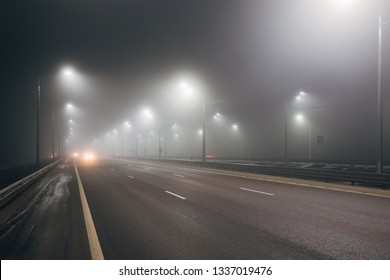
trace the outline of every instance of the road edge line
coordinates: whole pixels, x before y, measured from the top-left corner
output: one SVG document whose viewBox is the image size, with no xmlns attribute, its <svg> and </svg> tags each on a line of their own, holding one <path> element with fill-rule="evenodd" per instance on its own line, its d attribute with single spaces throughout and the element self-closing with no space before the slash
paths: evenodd
<svg viewBox="0 0 390 280">
<path fill-rule="evenodd" d="M 104 257 L 100 244 L 94 224 L 93 220 L 87 200 L 81 180 L 79 174 L 75 161 L 74 162 L 75 171 L 79 188 L 80 195 L 81 201 L 84 217 L 87 233 L 90 249 L 92 260 L 104 260 Z"/>
</svg>

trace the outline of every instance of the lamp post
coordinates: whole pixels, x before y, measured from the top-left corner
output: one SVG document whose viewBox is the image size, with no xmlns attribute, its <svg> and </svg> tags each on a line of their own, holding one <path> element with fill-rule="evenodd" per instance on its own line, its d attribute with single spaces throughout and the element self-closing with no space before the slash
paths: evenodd
<svg viewBox="0 0 390 280">
<path fill-rule="evenodd" d="M 285 122 L 284 139 L 284 161 L 286 165 L 287 163 L 287 120 L 288 108 L 288 104 L 286 101 L 285 108 Z"/>
<path fill-rule="evenodd" d="M 36 161 L 35 165 L 38 169 L 40 162 L 40 114 L 41 106 L 40 102 L 41 96 L 41 77 L 38 77 L 37 88 L 37 116 L 36 120 L 37 124 L 36 129 L 37 129 L 36 134 Z M 55 139 L 54 132 L 54 121 L 55 121 L 54 117 L 54 113 L 52 113 L 52 158 L 54 159 L 55 152 L 54 151 L 54 137 Z M 62 69 L 62 73 L 66 76 L 72 76 L 73 74 L 73 69 L 70 67 L 66 67 Z"/>
<path fill-rule="evenodd" d="M 383 113 L 382 82 L 382 26 L 389 22 L 383 23 L 382 20 L 382 13 L 381 11 L 382 1 L 378 0 L 378 46 L 377 69 L 377 101 L 376 124 L 377 128 L 376 135 L 376 173 L 382 173 L 383 167 Z M 350 4 L 349 2 L 343 1 L 340 0 L 340 4 Z"/>
<path fill-rule="evenodd" d="M 131 142 L 129 134 L 130 133 L 129 131 L 131 127 L 131 124 L 127 121 L 126 120 L 123 124 L 123 128 L 122 143 L 122 157 L 124 156 L 124 152 L 125 146 L 124 148 L 124 143 L 126 139 L 126 133 L 128 137 L 129 135 L 129 156 L 130 158 Z"/>
<path fill-rule="evenodd" d="M 53 112 L 52 115 L 52 157 L 54 160 L 55 156 L 55 138 L 54 140 L 55 136 L 55 116 Z"/>
<path fill-rule="evenodd" d="M 206 95 L 202 94 L 202 125 L 203 129 L 202 140 L 202 161 L 205 162 L 206 160 L 206 122 L 205 118 L 206 112 L 206 103 L 205 96 Z M 191 95 L 194 89 L 185 82 L 182 82 L 180 85 L 183 90 L 184 90 L 186 94 Z"/>
<path fill-rule="evenodd" d="M 288 150 L 287 146 L 288 140 L 288 102 L 286 102 L 285 107 L 285 121 L 284 138 L 284 160 L 285 164 L 287 164 L 287 160 L 288 154 L 287 156 Z M 305 94 L 305 92 L 301 91 L 298 94 L 295 99 L 296 101 L 300 101 L 303 97 Z"/>
<path fill-rule="evenodd" d="M 379 7 L 378 28 L 378 71 L 377 76 L 378 74 L 377 81 L 377 164 L 376 173 L 382 173 L 383 165 L 382 160 L 383 162 L 383 117 L 382 94 L 382 83 L 381 79 L 382 73 L 382 26 L 381 7 Z"/>
<path fill-rule="evenodd" d="M 162 131 L 162 125 L 160 121 L 159 128 L 158 143 L 158 156 L 159 160 L 161 160 L 162 150 L 162 144 L 161 142 L 162 138 L 162 134 L 161 129 Z"/>
<path fill-rule="evenodd" d="M 37 91 L 37 124 L 36 129 L 37 127 L 36 138 L 36 168 L 40 167 L 39 166 L 40 160 L 40 121 L 40 78 L 38 78 Z"/>
<path fill-rule="evenodd" d="M 206 160 L 206 123 L 205 118 L 206 108 L 205 97 L 203 94 L 202 100 L 203 118 L 203 122 L 202 145 L 202 161 L 205 162 Z"/>
<path fill-rule="evenodd" d="M 158 140 L 159 148 L 159 160 L 160 158 L 161 160 L 163 151 L 164 151 L 164 156 L 166 159 L 167 155 L 167 133 L 166 131 L 168 127 L 172 127 L 170 128 L 175 129 L 177 128 L 177 124 L 175 122 L 172 126 L 172 124 L 167 122 L 163 123 L 164 122 L 160 121 L 159 126 L 159 142 Z M 164 138 L 164 150 L 162 147 L 162 142 Z"/>
<path fill-rule="evenodd" d="M 142 143 L 143 147 L 143 154 L 145 158 L 146 156 L 146 149 L 147 151 L 146 144 L 146 138 L 145 134 L 147 129 L 146 124 L 148 124 L 154 117 L 152 112 L 149 108 L 145 108 L 139 113 L 138 118 L 138 122 L 136 122 L 136 128 L 138 128 L 134 131 L 136 139 L 135 144 L 135 158 L 139 157 L 138 156 L 138 141 L 141 140 L 140 143 Z"/>
<path fill-rule="evenodd" d="M 308 128 L 308 161 L 311 161 L 311 123 L 308 117 L 306 119 L 305 116 L 302 114 L 298 114 L 297 113 L 296 118 L 299 122 L 307 122 Z"/>
<path fill-rule="evenodd" d="M 240 146 L 240 156 L 242 160 L 243 158 L 243 137 L 242 132 L 241 132 L 237 123 L 233 123 L 232 126 L 233 131 L 234 131 L 238 132 L 239 136 Z"/>
</svg>

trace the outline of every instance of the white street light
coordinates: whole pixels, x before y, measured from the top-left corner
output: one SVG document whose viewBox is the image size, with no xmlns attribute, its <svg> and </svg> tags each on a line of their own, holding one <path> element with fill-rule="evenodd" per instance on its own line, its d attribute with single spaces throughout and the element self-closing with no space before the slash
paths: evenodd
<svg viewBox="0 0 390 280">
<path fill-rule="evenodd" d="M 62 70 L 62 73 L 66 76 L 70 77 L 70 76 L 74 75 L 74 70 L 73 68 L 69 66 L 65 66 Z"/>
<path fill-rule="evenodd" d="M 202 132 L 203 130 L 202 136 L 203 134 L 202 149 L 202 160 L 203 162 L 206 161 L 206 126 L 205 117 L 206 109 L 205 96 L 206 95 L 202 94 L 202 108 L 203 128 Z M 183 80 L 180 85 L 180 86 L 183 90 L 185 94 L 190 95 L 194 92 L 194 89 L 185 82 Z"/>
<path fill-rule="evenodd" d="M 306 123 L 307 121 L 308 127 L 308 156 L 309 162 L 311 159 L 311 127 L 311 123 L 309 119 L 305 117 L 302 113 L 298 113 L 295 117 L 297 121 L 301 123 Z"/>
<path fill-rule="evenodd" d="M 378 174 L 382 173 L 383 165 L 383 108 L 382 85 L 382 28 L 384 24 L 389 22 L 382 23 L 382 0 L 378 0 L 378 14 L 377 35 L 378 33 L 377 40 L 378 44 L 377 61 L 377 111 L 376 124 L 377 128 L 376 135 L 377 144 L 376 151 L 376 171 Z M 337 0 L 337 3 L 341 6 L 348 6 L 357 0 Z"/>
<path fill-rule="evenodd" d="M 287 151 L 288 135 L 288 124 L 287 126 L 288 120 L 288 102 L 286 102 L 285 107 L 285 133 L 284 154 L 284 160 L 286 164 L 287 162 Z M 296 101 L 301 102 L 303 98 L 306 94 L 305 92 L 301 91 L 300 91 L 298 95 L 295 98 Z"/>
<path fill-rule="evenodd" d="M 296 119 L 301 122 L 304 120 L 304 116 L 303 115 L 299 113 L 299 114 L 296 115 Z"/>
<path fill-rule="evenodd" d="M 240 146 L 240 155 L 242 159 L 243 157 L 243 135 L 242 131 L 240 131 L 238 124 L 234 123 L 232 125 L 232 129 L 234 132 L 239 134 Z"/>
<path fill-rule="evenodd" d="M 127 121 L 125 122 L 124 123 L 125 128 L 128 128 L 126 129 L 131 128 L 131 126 L 129 122 Z"/>
<path fill-rule="evenodd" d="M 39 167 L 40 161 L 40 110 L 41 104 L 40 100 L 41 92 L 41 79 L 42 78 L 38 77 L 37 88 L 37 119 L 36 142 L 36 167 Z M 54 113 L 52 113 L 52 156 L 54 159 Z M 64 72 L 70 74 L 70 68 L 64 68 L 68 70 Z"/>
<path fill-rule="evenodd" d="M 183 90 L 185 94 L 191 96 L 193 94 L 194 90 L 191 86 L 187 85 L 189 84 L 184 81 L 183 80 L 180 84 L 181 89 Z"/>
</svg>

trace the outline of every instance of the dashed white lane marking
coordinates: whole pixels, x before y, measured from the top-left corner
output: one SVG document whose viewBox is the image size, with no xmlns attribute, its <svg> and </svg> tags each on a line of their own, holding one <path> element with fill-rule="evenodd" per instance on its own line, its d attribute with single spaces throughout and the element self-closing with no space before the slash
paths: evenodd
<svg viewBox="0 0 390 280">
<path fill-rule="evenodd" d="M 179 174 L 172 174 L 175 176 L 183 178 L 186 176 Z"/>
<path fill-rule="evenodd" d="M 116 170 L 112 168 L 109 170 L 114 171 Z"/>
<path fill-rule="evenodd" d="M 135 179 L 133 176 L 127 175 L 128 178 Z"/>
<path fill-rule="evenodd" d="M 275 194 L 259 191 L 245 188 L 241 188 L 239 189 L 252 192 L 268 195 L 272 196 Z"/>
<path fill-rule="evenodd" d="M 78 171 L 75 161 L 74 163 L 75 171 L 79 188 L 80 195 L 81 201 L 84 217 L 87 233 L 90 249 L 92 260 L 104 260 L 104 256 L 102 251 L 95 227 L 87 200 L 81 180 Z"/>
<path fill-rule="evenodd" d="M 167 193 L 174 196 L 179 198 L 183 200 L 187 199 L 186 198 L 176 194 L 169 191 L 164 191 Z"/>
<path fill-rule="evenodd" d="M 179 167 L 179 169 L 192 172 L 195 171 L 201 173 L 206 173 L 219 175 L 233 177 L 244 178 L 258 181 L 262 181 L 292 185 L 297 185 L 299 184 L 291 181 L 285 181 L 274 179 L 270 179 L 261 177 L 257 177 L 245 175 L 231 174 L 220 172 L 199 169 L 195 168 L 191 168 Z M 351 190 L 335 188 L 325 186 L 315 185 L 309 183 L 307 184 L 302 184 L 300 186 L 313 188 L 318 189 L 328 190 L 341 192 L 350 193 L 373 196 L 377 197 L 390 198 L 390 195 L 380 194 L 370 192 L 369 190 L 365 191 Z M 148 163 L 142 163 L 147 164 L 153 166 L 158 166 L 160 167 L 165 165 L 158 164 Z M 124 161 L 123 159 L 118 161 Z M 125 161 L 128 162 L 128 160 Z"/>
<path fill-rule="evenodd" d="M 143 169 L 150 171 L 151 169 L 146 167 Z"/>
</svg>

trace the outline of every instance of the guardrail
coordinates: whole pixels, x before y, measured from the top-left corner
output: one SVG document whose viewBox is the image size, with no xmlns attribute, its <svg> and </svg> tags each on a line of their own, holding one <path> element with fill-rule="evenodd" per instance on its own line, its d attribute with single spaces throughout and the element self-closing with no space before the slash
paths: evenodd
<svg viewBox="0 0 390 280">
<path fill-rule="evenodd" d="M 0 209 L 2 208 L 10 201 L 19 194 L 25 190 L 26 190 L 29 185 L 34 182 L 49 171 L 50 170 L 63 159 L 60 159 L 53 163 L 52 163 L 37 171 L 12 184 L 5 188 L 0 191 Z"/>
<path fill-rule="evenodd" d="M 335 182 L 350 183 L 351 185 L 362 184 L 372 186 L 378 186 L 384 188 L 390 188 L 390 174 L 382 174 L 363 172 L 336 170 L 328 170 L 317 168 L 288 167 L 276 166 L 264 166 L 252 164 L 225 163 L 217 162 L 187 161 L 183 160 L 159 160 L 165 162 L 208 168 L 220 169 L 234 171 L 271 175 L 276 176 L 298 178 L 307 179 L 311 179 L 328 182 Z"/>
</svg>

